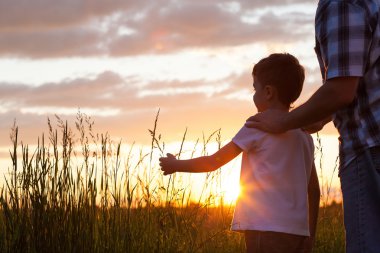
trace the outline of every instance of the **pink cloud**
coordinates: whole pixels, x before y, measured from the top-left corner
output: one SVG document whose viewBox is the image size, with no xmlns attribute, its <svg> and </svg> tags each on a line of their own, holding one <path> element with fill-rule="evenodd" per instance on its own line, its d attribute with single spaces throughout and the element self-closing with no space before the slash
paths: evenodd
<svg viewBox="0 0 380 253">
<path fill-rule="evenodd" d="M 240 11 L 229 11 L 221 7 L 219 1 L 183 1 L 176 3 L 164 0 L 158 1 L 104 1 L 100 0 L 88 1 L 78 1 L 74 0 L 53 2 L 46 0 L 27 1 L 15 0 L 2 0 L 0 4 L 0 55 L 6 56 L 35 58 L 68 57 L 76 56 L 81 57 L 101 55 L 122 56 L 157 53 L 169 53 L 190 48 L 229 46 L 243 45 L 258 42 L 268 42 L 272 41 L 291 42 L 301 39 L 313 33 L 312 29 L 306 29 L 302 27 L 312 24 L 313 16 L 296 12 L 283 16 L 276 15 L 269 10 L 265 14 L 251 13 L 261 7 L 297 3 L 303 1 L 288 1 L 284 3 L 277 1 L 268 2 L 262 1 L 245 1 L 239 2 L 241 6 Z M 247 23 L 241 18 L 248 15 L 256 15 L 257 23 Z M 127 34 L 119 33 L 122 29 L 131 31 Z M 295 24 L 299 29 L 294 29 Z"/>
</svg>

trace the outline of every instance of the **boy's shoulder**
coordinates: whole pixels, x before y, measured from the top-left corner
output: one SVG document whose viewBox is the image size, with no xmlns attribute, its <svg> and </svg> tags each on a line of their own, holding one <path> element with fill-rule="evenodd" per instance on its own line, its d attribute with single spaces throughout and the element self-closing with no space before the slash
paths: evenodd
<svg viewBox="0 0 380 253">
<path fill-rule="evenodd" d="M 260 138 L 264 137 L 269 138 L 281 138 L 288 137 L 293 138 L 291 137 L 297 138 L 301 137 L 313 140 L 311 135 L 303 130 L 301 129 L 295 129 L 287 131 L 287 132 L 276 134 L 266 132 L 259 129 L 253 128 L 249 128 L 245 126 L 243 126 L 238 132 L 235 136 L 236 137 L 237 136 L 249 138 Z"/>
<path fill-rule="evenodd" d="M 244 151 L 248 151 L 249 150 L 253 147 L 257 145 L 266 137 L 264 136 L 268 136 L 268 133 L 265 132 L 255 128 L 249 128 L 245 126 L 243 126 L 232 139 L 232 141 Z"/>
<path fill-rule="evenodd" d="M 255 128 L 251 128 L 244 126 L 236 133 L 235 137 L 253 139 L 257 139 L 265 136 L 269 136 L 273 134 L 271 134 L 266 132 Z"/>
<path fill-rule="evenodd" d="M 233 137 L 232 141 L 237 145 L 244 150 L 248 150 L 248 149 L 262 145 L 264 143 L 282 144 L 290 142 L 293 143 L 302 143 L 308 146 L 314 146 L 312 138 L 310 134 L 306 132 L 301 129 L 290 130 L 284 133 L 276 134 L 268 133 L 258 129 L 250 128 L 243 126 L 235 136 Z"/>
</svg>

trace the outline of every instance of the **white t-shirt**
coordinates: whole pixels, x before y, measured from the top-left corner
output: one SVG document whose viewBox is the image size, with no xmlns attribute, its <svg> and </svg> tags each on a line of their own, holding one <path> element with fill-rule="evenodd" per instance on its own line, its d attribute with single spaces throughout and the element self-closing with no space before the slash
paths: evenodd
<svg viewBox="0 0 380 253">
<path fill-rule="evenodd" d="M 256 129 L 243 127 L 232 140 L 238 146 L 243 150 L 240 180 L 241 193 L 237 201 L 231 229 L 236 231 L 245 230 L 272 231 L 309 236 L 308 211 L 308 184 L 313 163 L 314 153 L 314 147 L 312 137 L 300 129 L 292 130 L 282 134 L 269 134 Z"/>
</svg>

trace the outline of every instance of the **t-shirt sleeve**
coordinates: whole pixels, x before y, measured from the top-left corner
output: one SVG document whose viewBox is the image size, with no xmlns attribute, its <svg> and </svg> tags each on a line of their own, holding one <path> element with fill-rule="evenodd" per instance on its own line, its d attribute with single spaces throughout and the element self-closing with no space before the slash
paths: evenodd
<svg viewBox="0 0 380 253">
<path fill-rule="evenodd" d="M 317 12 L 316 29 L 316 33 L 320 46 L 320 50 L 322 55 L 324 67 L 326 74 L 325 78 L 330 79 L 336 77 L 363 76 L 365 71 L 367 59 L 371 41 L 371 29 L 368 23 L 365 10 L 359 6 L 345 1 L 331 1 L 330 3 L 319 8 Z"/>
<path fill-rule="evenodd" d="M 243 126 L 235 136 L 233 137 L 232 142 L 233 142 L 238 146 L 245 152 L 247 152 L 251 150 L 256 148 L 259 144 L 260 140 L 262 139 L 263 133 L 260 131 L 254 128 L 248 128 L 244 126 Z"/>
</svg>

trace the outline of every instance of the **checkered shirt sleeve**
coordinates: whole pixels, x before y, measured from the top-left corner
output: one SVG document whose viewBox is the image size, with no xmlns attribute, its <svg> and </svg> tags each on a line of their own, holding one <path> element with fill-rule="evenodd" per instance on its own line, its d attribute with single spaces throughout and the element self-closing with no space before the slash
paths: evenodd
<svg viewBox="0 0 380 253">
<path fill-rule="evenodd" d="M 366 68 L 366 64 L 370 46 L 370 31 L 366 21 L 366 14 L 365 10 L 347 1 L 321 1 L 318 8 L 316 18 L 316 26 L 317 54 L 320 54 L 319 60 L 324 80 L 336 77 L 359 76 L 363 76 Z"/>
</svg>

